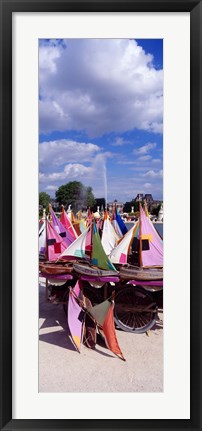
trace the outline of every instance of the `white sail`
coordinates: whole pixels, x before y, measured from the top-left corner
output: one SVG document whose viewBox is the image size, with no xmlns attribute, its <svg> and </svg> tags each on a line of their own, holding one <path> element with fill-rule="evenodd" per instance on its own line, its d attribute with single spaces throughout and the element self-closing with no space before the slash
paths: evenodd
<svg viewBox="0 0 202 431">
<path fill-rule="evenodd" d="M 45 220 L 41 226 L 40 225 L 39 234 L 39 253 L 41 256 L 45 256 L 46 254 L 46 222 Z"/>
<path fill-rule="evenodd" d="M 123 235 L 118 223 L 117 220 L 113 219 L 111 223 L 112 223 L 113 226 L 116 233 L 117 234 L 119 239 L 123 237 Z"/>
<path fill-rule="evenodd" d="M 138 221 L 124 236 L 121 240 L 119 244 L 112 250 L 110 255 L 110 259 L 112 263 L 120 263 L 124 264 L 127 263 L 127 258 L 129 250 L 129 248 L 135 234 L 135 232 L 137 225 Z"/>
<path fill-rule="evenodd" d="M 75 256 L 73 257 L 78 257 L 82 258 L 85 257 L 85 253 L 86 239 L 89 229 L 89 227 L 68 247 L 67 247 L 59 257 L 61 260 L 61 258 L 70 257 Z"/>
<path fill-rule="evenodd" d="M 113 249 L 114 249 L 118 242 L 119 238 L 116 233 L 113 226 L 110 221 L 109 219 L 105 219 L 104 222 L 102 236 L 101 242 L 103 247 L 106 254 L 107 255 L 109 255 Z"/>
</svg>

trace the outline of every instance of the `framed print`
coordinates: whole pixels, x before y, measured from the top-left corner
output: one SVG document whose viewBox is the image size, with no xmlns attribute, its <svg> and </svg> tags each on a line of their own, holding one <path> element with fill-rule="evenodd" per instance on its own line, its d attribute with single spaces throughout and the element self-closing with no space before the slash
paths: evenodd
<svg viewBox="0 0 202 431">
<path fill-rule="evenodd" d="M 81 428 L 130 429 L 201 429 L 200 399 L 201 383 L 199 378 L 201 370 L 200 274 L 201 156 L 200 151 L 201 77 L 201 1 L 187 1 L 149 2 L 145 1 L 107 2 L 30 1 L 26 2 L 1 0 L 1 90 L 2 96 L 1 111 L 1 239 L 1 317 L 1 429 L 74 429 Z"/>
</svg>

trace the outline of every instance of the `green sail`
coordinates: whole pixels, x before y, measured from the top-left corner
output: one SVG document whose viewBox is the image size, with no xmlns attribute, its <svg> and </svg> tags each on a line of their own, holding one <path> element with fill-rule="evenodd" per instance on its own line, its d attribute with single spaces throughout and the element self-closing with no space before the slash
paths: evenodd
<svg viewBox="0 0 202 431">
<path fill-rule="evenodd" d="M 108 270 L 113 270 L 117 273 L 116 269 L 107 256 L 105 252 L 101 243 L 100 237 L 96 227 L 96 225 L 94 222 L 93 229 L 92 248 L 92 264 L 97 266 L 101 269 Z"/>
</svg>

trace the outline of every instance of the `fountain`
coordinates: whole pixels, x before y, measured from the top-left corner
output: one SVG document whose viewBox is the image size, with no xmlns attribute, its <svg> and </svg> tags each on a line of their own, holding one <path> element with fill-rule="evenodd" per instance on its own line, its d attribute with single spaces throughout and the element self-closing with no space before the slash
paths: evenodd
<svg viewBox="0 0 202 431">
<path fill-rule="evenodd" d="M 107 174 L 106 163 L 104 159 L 103 161 L 103 168 L 104 184 L 104 190 L 105 194 L 104 192 L 105 196 L 104 194 L 105 200 L 105 209 L 107 209 Z"/>
</svg>

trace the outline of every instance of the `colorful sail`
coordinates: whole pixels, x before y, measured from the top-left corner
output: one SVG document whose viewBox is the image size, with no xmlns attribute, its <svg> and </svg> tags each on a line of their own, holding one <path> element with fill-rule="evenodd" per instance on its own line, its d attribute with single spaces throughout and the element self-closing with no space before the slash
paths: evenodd
<svg viewBox="0 0 202 431">
<path fill-rule="evenodd" d="M 114 249 L 118 242 L 119 238 L 116 233 L 109 219 L 106 217 L 104 220 L 102 236 L 101 242 L 103 247 L 106 254 L 107 255 L 109 256 L 112 250 Z"/>
<path fill-rule="evenodd" d="M 87 254 L 91 254 L 92 248 L 92 225 L 88 231 L 86 239 L 86 250 Z"/>
<path fill-rule="evenodd" d="M 81 233 L 80 228 L 80 221 L 77 219 L 76 218 L 72 210 L 70 214 L 71 214 L 71 215 L 70 219 L 73 227 L 74 228 L 77 235 L 78 237 Z"/>
<path fill-rule="evenodd" d="M 39 256 L 45 258 L 46 256 L 46 221 L 44 221 L 41 225 L 39 231 Z"/>
<path fill-rule="evenodd" d="M 111 302 L 108 300 L 106 300 L 101 303 L 94 306 L 91 306 L 87 307 L 87 310 L 100 326 L 104 326 L 103 325 L 108 312 L 111 305 Z"/>
<path fill-rule="evenodd" d="M 47 257 L 49 261 L 54 261 L 58 259 L 63 251 L 67 248 L 67 245 L 63 239 L 55 230 L 51 223 L 47 221 L 47 230 L 46 228 L 47 234 Z"/>
<path fill-rule="evenodd" d="M 66 229 L 72 236 L 74 240 L 78 237 L 78 236 L 69 218 L 64 209 L 64 207 L 62 207 L 62 212 L 60 220 L 63 225 Z"/>
<path fill-rule="evenodd" d="M 110 257 L 111 262 L 114 263 L 118 263 L 123 264 L 127 263 L 128 255 L 130 246 L 131 246 L 135 236 L 137 235 L 137 232 L 138 222 L 137 222 L 134 227 L 131 228 L 124 236 L 121 240 L 111 252 Z"/>
<path fill-rule="evenodd" d="M 85 231 L 86 227 L 86 225 L 85 220 L 81 219 L 80 222 L 79 226 L 80 228 L 81 233 L 83 233 Z"/>
<path fill-rule="evenodd" d="M 102 328 L 103 333 L 107 347 L 115 354 L 123 360 L 125 361 L 125 359 L 122 353 L 117 340 L 114 323 L 114 315 L 113 311 L 114 307 L 114 303 L 113 301 L 110 305 L 109 309 L 105 318 Z"/>
<path fill-rule="evenodd" d="M 92 212 L 91 212 L 90 208 L 88 208 L 87 215 L 87 226 L 90 225 L 91 225 L 93 218 Z"/>
<path fill-rule="evenodd" d="M 99 234 L 97 230 L 95 222 L 94 221 L 93 228 L 92 247 L 92 264 L 96 265 L 97 266 L 101 269 L 110 270 L 112 270 L 116 271 L 116 269 L 107 256 L 103 248 Z"/>
<path fill-rule="evenodd" d="M 50 213 L 51 215 L 52 221 L 52 225 L 56 231 L 63 239 L 66 243 L 68 247 L 74 240 L 73 236 L 70 233 L 64 226 L 55 214 L 52 208 L 49 208 Z"/>
<path fill-rule="evenodd" d="M 152 228 L 156 233 L 159 237 L 160 240 L 163 244 L 163 240 L 160 234 L 155 227 L 152 221 L 148 218 L 149 221 Z"/>
<path fill-rule="evenodd" d="M 149 221 L 151 226 L 153 229 L 157 234 L 161 240 L 162 244 L 163 242 L 162 238 L 159 232 L 155 229 L 154 225 L 149 216 L 149 214 L 146 202 L 144 204 L 144 210 L 147 217 Z"/>
<path fill-rule="evenodd" d="M 116 216 L 114 211 L 111 222 L 114 229 L 119 239 L 123 237 L 123 234 L 120 228 L 117 219 L 116 221 Z"/>
<path fill-rule="evenodd" d="M 88 208 L 87 217 L 87 226 L 91 227 L 90 228 L 88 232 L 88 234 L 86 240 L 86 250 L 88 254 L 91 254 L 92 248 L 92 235 L 93 219 L 92 214 L 90 208 Z"/>
<path fill-rule="evenodd" d="M 89 228 L 87 228 L 69 247 L 64 250 L 60 256 L 61 260 L 62 259 L 70 257 L 83 258 L 85 257 L 86 239 L 86 236 L 87 238 Z"/>
<path fill-rule="evenodd" d="M 84 297 L 83 298 L 82 287 L 82 283 L 80 279 L 78 279 L 73 289 L 72 290 L 76 297 L 81 300 L 83 301 Z"/>
<path fill-rule="evenodd" d="M 69 293 L 68 304 L 67 321 L 71 337 L 73 344 L 78 351 L 80 352 L 81 344 L 82 333 L 82 329 L 85 313 L 82 308 L 77 302 L 71 289 Z"/>
<path fill-rule="evenodd" d="M 116 220 L 122 233 L 122 235 L 125 235 L 126 234 L 128 230 L 126 226 L 119 213 L 117 208 L 115 208 L 115 214 Z"/>
<path fill-rule="evenodd" d="M 144 267 L 149 267 L 156 266 L 163 267 L 163 245 L 162 241 L 157 233 L 154 229 L 146 215 L 141 205 L 140 206 L 140 265 Z"/>
</svg>

